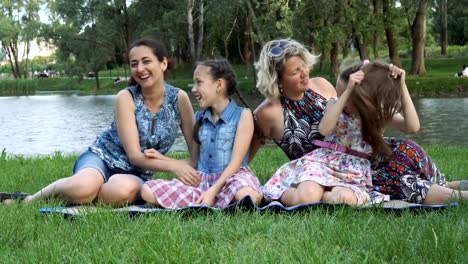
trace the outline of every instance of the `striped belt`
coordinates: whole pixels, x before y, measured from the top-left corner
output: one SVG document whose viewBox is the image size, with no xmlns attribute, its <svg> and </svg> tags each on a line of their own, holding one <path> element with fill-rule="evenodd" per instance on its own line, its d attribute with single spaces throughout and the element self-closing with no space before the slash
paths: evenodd
<svg viewBox="0 0 468 264">
<path fill-rule="evenodd" d="M 362 158 L 369 159 L 367 160 L 372 160 L 372 156 L 362 152 L 360 152 L 344 146 L 330 142 L 318 140 L 314 140 L 314 145 L 324 148 L 333 150 L 348 154 Z"/>
</svg>

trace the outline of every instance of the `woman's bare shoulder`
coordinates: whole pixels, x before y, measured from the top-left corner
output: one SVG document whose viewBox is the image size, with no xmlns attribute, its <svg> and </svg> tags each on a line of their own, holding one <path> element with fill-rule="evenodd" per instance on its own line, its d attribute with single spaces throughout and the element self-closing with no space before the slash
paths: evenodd
<svg viewBox="0 0 468 264">
<path fill-rule="evenodd" d="M 316 78 L 311 78 L 310 81 L 313 90 L 318 93 L 324 97 L 328 99 L 334 97 L 338 96 L 337 95 L 336 91 L 333 85 L 326 79 L 322 77 L 314 77 Z"/>
<path fill-rule="evenodd" d="M 267 98 L 255 109 L 254 114 L 255 115 L 258 117 L 262 117 L 263 118 L 268 117 L 276 112 L 275 109 L 281 109 L 281 105 L 279 101 L 280 100 L 272 100 Z"/>
</svg>

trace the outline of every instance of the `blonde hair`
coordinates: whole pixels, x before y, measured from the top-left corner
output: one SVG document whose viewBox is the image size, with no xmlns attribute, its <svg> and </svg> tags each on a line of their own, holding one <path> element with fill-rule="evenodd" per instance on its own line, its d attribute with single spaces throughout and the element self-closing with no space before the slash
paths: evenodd
<svg viewBox="0 0 468 264">
<path fill-rule="evenodd" d="M 311 54 L 306 48 L 305 46 L 294 40 L 282 40 L 273 40 L 266 43 L 262 48 L 259 59 L 255 64 L 255 68 L 257 72 L 257 80 L 256 87 L 262 95 L 268 98 L 277 99 L 280 97 L 280 93 L 278 83 L 281 73 L 284 69 L 284 65 L 289 58 L 293 56 L 300 56 L 304 61 L 310 70 L 315 63 L 316 63 L 319 56 Z M 271 49 L 279 46 L 280 41 L 287 41 L 288 43 L 282 47 L 282 51 L 280 55 L 273 57 L 270 55 Z"/>
</svg>

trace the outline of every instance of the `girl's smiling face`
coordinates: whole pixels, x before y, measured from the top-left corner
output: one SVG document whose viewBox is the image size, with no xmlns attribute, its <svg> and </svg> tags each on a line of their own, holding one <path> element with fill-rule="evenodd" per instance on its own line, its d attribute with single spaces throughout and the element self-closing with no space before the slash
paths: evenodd
<svg viewBox="0 0 468 264">
<path fill-rule="evenodd" d="M 200 65 L 195 69 L 193 76 L 194 85 L 191 91 L 199 103 L 200 108 L 207 108 L 213 105 L 217 97 L 217 88 L 218 82 L 212 78 L 209 72 L 210 68 L 206 66 Z"/>
</svg>

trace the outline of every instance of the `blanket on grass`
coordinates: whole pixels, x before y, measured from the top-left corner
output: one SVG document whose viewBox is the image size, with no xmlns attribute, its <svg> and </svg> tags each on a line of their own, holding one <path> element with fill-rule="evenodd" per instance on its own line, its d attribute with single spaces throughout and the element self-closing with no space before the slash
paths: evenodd
<svg viewBox="0 0 468 264">
<path fill-rule="evenodd" d="M 297 205 L 295 206 L 287 207 L 278 202 L 273 202 L 259 206 L 255 205 L 250 196 L 247 196 L 242 199 L 222 209 L 212 207 L 204 205 L 191 206 L 174 210 L 151 207 L 147 205 L 134 205 L 121 208 L 111 209 L 110 210 L 117 213 L 127 213 L 130 215 L 167 212 L 180 212 L 191 211 L 195 212 L 200 211 L 222 211 L 231 212 L 239 210 L 257 210 L 261 212 L 297 212 L 312 208 L 348 206 L 344 204 L 330 204 L 321 202 Z M 415 204 L 397 200 L 390 200 L 392 201 L 376 204 L 371 204 L 359 207 L 354 207 L 358 210 L 375 209 L 382 209 L 386 211 L 395 211 L 410 210 L 414 211 L 437 210 L 443 209 L 449 207 L 453 207 L 458 205 L 458 203 L 454 202 L 448 204 L 436 205 L 427 205 Z M 97 212 L 99 208 L 94 206 L 89 206 L 82 205 L 78 206 L 64 206 L 38 209 L 40 213 L 55 214 L 61 214 L 65 216 L 75 216 Z"/>
</svg>

